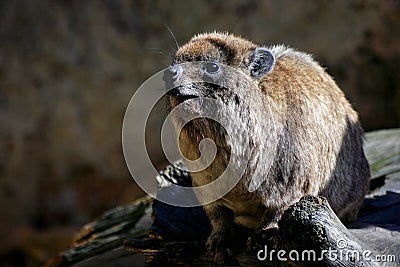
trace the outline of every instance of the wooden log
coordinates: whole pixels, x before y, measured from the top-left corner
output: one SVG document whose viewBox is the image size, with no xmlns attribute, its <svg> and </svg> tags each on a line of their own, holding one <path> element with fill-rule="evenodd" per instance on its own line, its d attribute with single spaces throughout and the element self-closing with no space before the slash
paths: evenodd
<svg viewBox="0 0 400 267">
<path fill-rule="evenodd" d="M 254 234 L 248 251 L 244 243 L 243 250 L 236 253 L 236 265 L 245 266 L 363 266 L 399 266 L 400 234 L 400 129 L 371 132 L 366 134 L 365 151 L 370 164 L 372 177 L 370 194 L 367 196 L 356 223 L 344 227 L 323 198 L 308 196 L 303 198 L 287 210 L 279 223 L 279 231 L 271 229 Z M 204 256 L 204 241 L 208 235 L 209 227 L 201 209 L 174 208 L 147 198 L 143 198 L 134 203 L 108 211 L 102 217 L 87 225 L 77 236 L 72 246 L 50 261 L 47 266 L 108 266 L 112 265 L 125 266 L 142 266 L 147 258 L 147 265 L 226 266 L 224 262 L 216 262 Z M 314 249 L 316 253 L 344 246 L 353 253 L 348 260 L 339 259 L 333 260 L 326 253 L 322 255 L 320 261 L 291 260 L 287 253 L 288 261 L 279 261 L 277 252 L 284 249 L 288 253 L 293 250 L 301 251 Z M 176 172 L 171 166 L 160 175 L 168 181 L 186 181 L 188 173 Z M 374 262 L 361 258 L 358 262 L 354 253 L 371 251 L 371 260 L 376 256 L 386 256 L 386 262 Z M 271 260 L 258 260 L 257 255 L 264 257 L 265 245 L 268 251 L 275 250 Z M 154 208 L 154 222 L 150 219 Z M 153 237 L 165 239 L 149 239 L 149 233 Z"/>
<path fill-rule="evenodd" d="M 132 266 L 132 262 L 139 262 L 144 263 L 145 257 L 128 253 L 123 247 L 123 243 L 126 238 L 131 237 L 143 238 L 147 237 L 152 223 L 151 217 L 153 200 L 149 197 L 144 197 L 126 205 L 112 209 L 104 213 L 101 217 L 86 225 L 75 236 L 72 243 L 71 248 L 67 249 L 49 261 L 43 266 L 55 266 L 59 267 L 70 266 L 104 266 L 105 262 L 111 262 L 120 266 Z"/>
<path fill-rule="evenodd" d="M 353 235 L 340 221 L 330 207 L 326 199 L 322 197 L 306 196 L 286 210 L 278 224 L 280 229 L 269 229 L 261 231 L 253 235 L 250 250 L 242 251 L 237 257 L 237 262 L 232 266 L 381 266 L 373 260 L 382 252 L 373 249 Z M 226 266 L 226 262 L 218 262 L 204 256 L 204 242 L 185 242 L 167 241 L 155 239 L 129 239 L 124 243 L 127 249 L 147 256 L 147 266 L 172 265 L 170 264 L 193 266 Z"/>
<path fill-rule="evenodd" d="M 251 249 L 264 259 L 274 266 L 350 266 L 379 266 L 372 261 L 373 253 L 379 253 L 376 251 L 372 251 L 362 242 L 353 235 L 341 222 L 330 207 L 326 199 L 322 197 L 307 196 L 287 209 L 278 224 L 280 229 L 270 229 L 260 232 L 255 235 L 256 241 L 253 240 Z"/>
</svg>

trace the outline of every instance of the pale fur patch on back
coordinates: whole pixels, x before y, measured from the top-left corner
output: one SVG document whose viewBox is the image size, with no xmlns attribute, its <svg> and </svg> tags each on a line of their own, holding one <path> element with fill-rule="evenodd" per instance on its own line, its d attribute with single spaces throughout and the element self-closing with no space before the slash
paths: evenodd
<svg viewBox="0 0 400 267">
<path fill-rule="evenodd" d="M 297 59 L 298 62 L 301 63 L 309 65 L 310 67 L 319 69 L 321 68 L 319 64 L 314 60 L 312 55 L 302 52 L 296 50 L 285 45 L 274 45 L 267 47 L 278 61 L 281 58 L 285 58 L 285 57 Z"/>
</svg>

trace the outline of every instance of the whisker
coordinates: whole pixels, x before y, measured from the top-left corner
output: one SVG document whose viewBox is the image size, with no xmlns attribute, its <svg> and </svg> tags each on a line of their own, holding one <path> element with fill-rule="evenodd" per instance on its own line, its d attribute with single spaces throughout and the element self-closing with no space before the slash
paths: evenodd
<svg viewBox="0 0 400 267">
<path fill-rule="evenodd" d="M 171 29 L 165 24 L 164 25 L 170 33 L 172 37 L 175 42 L 176 46 L 176 50 L 173 50 L 175 53 L 178 49 L 179 51 L 180 46 L 179 43 L 178 43 L 176 38 Z"/>
<path fill-rule="evenodd" d="M 175 54 L 176 50 L 174 50 L 174 48 L 170 45 L 168 45 L 172 52 L 173 51 Z"/>
<path fill-rule="evenodd" d="M 234 30 L 241 20 L 242 20 L 244 16 L 243 14 L 239 16 L 233 25 L 229 30 L 229 33 L 233 33 Z"/>
<path fill-rule="evenodd" d="M 174 56 L 174 53 L 167 52 L 162 50 L 163 49 L 155 48 L 146 48 L 149 50 L 153 52 L 155 52 L 162 55 L 166 55 L 172 57 Z"/>
</svg>

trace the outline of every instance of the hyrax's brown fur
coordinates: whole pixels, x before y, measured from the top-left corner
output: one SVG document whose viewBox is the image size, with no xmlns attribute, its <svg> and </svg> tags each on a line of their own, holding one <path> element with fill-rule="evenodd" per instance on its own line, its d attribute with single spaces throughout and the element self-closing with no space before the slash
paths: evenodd
<svg viewBox="0 0 400 267">
<path fill-rule="evenodd" d="M 224 101 L 240 114 L 241 121 L 234 119 L 230 122 L 238 129 L 232 139 L 248 133 L 251 137 L 251 142 L 241 145 L 249 148 L 252 153 L 252 160 L 248 165 L 242 178 L 235 188 L 222 198 L 204 207 L 213 229 L 207 243 L 209 251 L 218 258 L 224 255 L 232 237 L 232 223 L 236 223 L 253 229 L 277 220 L 284 210 L 306 194 L 321 195 L 327 198 L 332 208 L 341 220 L 347 222 L 355 220 L 360 206 L 369 186 L 369 167 L 363 151 L 363 132 L 357 115 L 333 79 L 308 55 L 283 46 L 275 46 L 267 47 L 274 57 L 274 65 L 271 71 L 260 77 L 253 77 L 249 71 L 252 62 L 252 54 L 259 46 L 242 38 L 227 33 L 210 33 L 195 36 L 177 51 L 173 65 L 193 61 L 213 61 L 238 69 L 244 76 L 243 82 L 232 82 L 227 90 L 212 96 L 216 98 L 225 98 Z M 217 178 L 226 166 L 230 150 L 225 131 L 220 130 L 212 121 L 199 120 L 186 126 L 180 136 L 180 147 L 187 156 L 194 158 L 199 157 L 198 143 L 201 138 L 209 137 L 215 141 L 219 150 L 216 158 L 211 166 L 205 170 L 192 175 L 194 185 L 203 185 Z M 248 99 L 252 109 L 258 116 L 258 125 L 254 125 L 241 101 L 235 101 L 235 95 Z M 183 101 L 172 94 L 169 99 L 172 108 Z M 249 190 L 251 179 L 255 179 L 256 191 Z M 257 166 L 261 166 L 261 171 L 254 177 L 254 170 Z M 227 118 L 235 118 L 232 114 L 226 113 Z M 256 127 L 260 127 L 261 131 L 255 131 Z"/>
</svg>

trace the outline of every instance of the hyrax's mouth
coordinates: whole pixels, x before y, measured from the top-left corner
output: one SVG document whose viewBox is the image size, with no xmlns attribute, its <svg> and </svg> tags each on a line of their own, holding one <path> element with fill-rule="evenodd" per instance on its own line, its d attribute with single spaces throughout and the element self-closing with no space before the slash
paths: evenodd
<svg viewBox="0 0 400 267">
<path fill-rule="evenodd" d="M 170 96 L 170 99 L 174 99 L 177 105 L 189 99 L 197 98 L 201 96 L 199 92 L 195 90 L 192 85 L 186 85 L 184 86 L 178 86 L 170 90 L 165 94 L 168 96 Z"/>
</svg>

